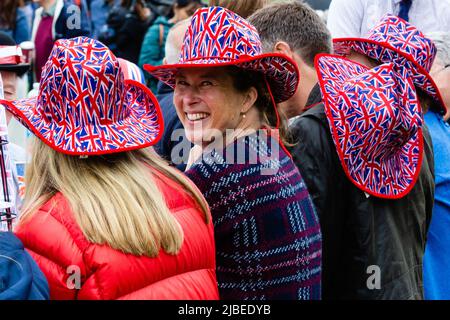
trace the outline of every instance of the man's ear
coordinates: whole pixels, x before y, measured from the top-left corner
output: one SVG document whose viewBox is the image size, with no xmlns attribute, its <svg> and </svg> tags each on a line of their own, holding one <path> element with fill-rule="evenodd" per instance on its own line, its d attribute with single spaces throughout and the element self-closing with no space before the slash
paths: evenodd
<svg viewBox="0 0 450 320">
<path fill-rule="evenodd" d="M 245 94 L 243 104 L 241 108 L 241 113 L 246 113 L 253 107 L 257 100 L 258 96 L 258 92 L 256 88 L 255 87 L 251 87 Z"/>
<path fill-rule="evenodd" d="M 164 65 L 169 64 L 167 62 L 167 58 L 165 57 L 164 56 L 162 63 Z"/>
<path fill-rule="evenodd" d="M 280 53 L 285 55 L 293 59 L 294 57 L 294 52 L 289 45 L 289 44 L 283 41 L 278 41 L 274 46 L 273 51 L 276 53 Z"/>
</svg>

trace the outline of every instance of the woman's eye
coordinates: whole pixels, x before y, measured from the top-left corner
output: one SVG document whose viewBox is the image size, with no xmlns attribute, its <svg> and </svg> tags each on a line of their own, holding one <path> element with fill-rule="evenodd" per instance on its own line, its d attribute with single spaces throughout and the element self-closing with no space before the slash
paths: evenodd
<svg viewBox="0 0 450 320">
<path fill-rule="evenodd" d="M 186 86 L 188 85 L 186 81 L 181 80 L 177 80 L 176 82 L 176 86 Z"/>
<path fill-rule="evenodd" d="M 212 86 L 213 85 L 211 81 L 205 81 L 201 82 L 201 84 L 202 87 L 208 86 Z"/>
</svg>

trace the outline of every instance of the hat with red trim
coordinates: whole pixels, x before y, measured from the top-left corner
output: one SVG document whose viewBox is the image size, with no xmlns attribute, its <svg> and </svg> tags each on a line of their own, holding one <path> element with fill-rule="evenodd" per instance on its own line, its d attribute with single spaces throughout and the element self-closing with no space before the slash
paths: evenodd
<svg viewBox="0 0 450 320">
<path fill-rule="evenodd" d="M 0 100 L 1 104 L 40 139 L 52 148 L 60 152 L 72 155 L 97 155 L 120 152 L 147 147 L 156 143 L 162 135 L 163 126 L 161 112 L 156 99 L 149 89 L 136 81 L 125 80 L 118 60 L 106 46 L 95 40 L 84 37 L 80 37 L 67 40 L 59 40 L 55 43 L 49 58 L 43 69 L 38 97 L 13 101 Z"/>
<path fill-rule="evenodd" d="M 299 73 L 296 63 L 285 55 L 272 53 L 268 54 L 262 54 L 262 45 L 256 29 L 247 21 L 230 10 L 220 7 L 200 8 L 195 12 L 185 36 L 180 59 L 177 64 L 157 66 L 144 65 L 144 69 L 158 79 L 172 87 L 175 87 L 175 75 L 180 68 L 234 66 L 251 71 L 261 72 L 265 75 L 275 102 L 283 102 L 295 94 L 299 81 Z"/>
<path fill-rule="evenodd" d="M 335 53 L 339 55 L 347 56 L 351 50 L 365 55 L 383 63 L 387 63 L 392 62 L 396 68 L 408 70 L 415 85 L 433 98 L 438 103 L 442 113 L 446 113 L 446 107 L 438 88 L 429 73 L 436 55 L 437 50 L 432 40 L 428 38 L 419 30 L 408 22 L 394 15 L 388 14 L 381 19 L 380 23 L 368 32 L 366 38 L 337 38 L 333 40 Z"/>
</svg>

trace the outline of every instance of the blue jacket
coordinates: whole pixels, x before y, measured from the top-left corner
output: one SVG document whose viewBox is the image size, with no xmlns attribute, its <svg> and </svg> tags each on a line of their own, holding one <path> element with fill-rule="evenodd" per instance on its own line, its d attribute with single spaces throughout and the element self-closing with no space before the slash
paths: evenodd
<svg viewBox="0 0 450 320">
<path fill-rule="evenodd" d="M 140 54 L 139 61 L 139 66 L 142 68 L 144 64 L 149 64 L 155 66 L 161 65 L 165 56 L 165 43 L 170 29 L 173 25 L 173 23 L 170 23 L 167 18 L 163 16 L 159 16 L 146 32 L 143 42 Z M 161 30 L 163 31 L 161 35 Z"/>
<path fill-rule="evenodd" d="M 74 0 L 57 0 L 52 28 L 52 36 L 53 40 L 64 39 L 68 39 L 80 36 L 85 36 L 90 37 L 91 33 L 91 24 L 88 15 L 86 0 L 81 0 L 81 8 L 76 6 Z M 37 30 L 43 14 L 43 8 L 41 7 L 35 11 L 32 34 L 32 41 L 34 41 L 37 35 Z"/>
<path fill-rule="evenodd" d="M 435 181 L 436 185 L 435 200 L 431 222 L 428 234 L 424 260 L 424 283 L 425 299 L 430 300 L 450 300 L 450 197 L 450 124 L 443 121 L 442 116 L 430 110 L 425 116 L 425 120 L 431 134 L 435 157 Z"/>
<path fill-rule="evenodd" d="M 30 255 L 25 251 L 22 243 L 15 235 L 9 232 L 0 232 L 0 300 L 45 300 L 49 299 L 49 289 L 47 281 L 44 275 Z"/>
<path fill-rule="evenodd" d="M 92 25 L 92 38 L 98 39 L 100 34 L 107 31 L 108 27 L 107 22 L 108 15 L 114 5 L 118 5 L 120 2 L 119 0 L 115 0 L 110 4 L 105 0 L 92 0 L 90 3 L 90 9 Z"/>
<path fill-rule="evenodd" d="M 161 82 L 159 82 L 156 96 L 160 105 L 164 121 L 164 131 L 161 140 L 155 145 L 155 149 L 159 155 L 169 161 L 181 171 L 185 171 L 189 155 L 189 151 L 192 145 L 187 139 L 184 132 L 184 128 L 177 114 L 173 101 L 173 89 L 167 85 Z M 175 134 L 172 140 L 172 136 L 176 130 L 178 130 Z M 174 156 L 171 155 L 174 150 Z"/>
</svg>

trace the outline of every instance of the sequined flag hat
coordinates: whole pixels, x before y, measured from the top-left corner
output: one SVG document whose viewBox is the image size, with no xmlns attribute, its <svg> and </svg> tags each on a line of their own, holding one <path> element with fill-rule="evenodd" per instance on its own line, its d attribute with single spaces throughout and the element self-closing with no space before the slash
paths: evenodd
<svg viewBox="0 0 450 320">
<path fill-rule="evenodd" d="M 338 56 L 321 54 L 317 57 L 315 63 L 326 112 L 334 143 L 344 170 L 349 179 L 360 189 L 371 195 L 382 198 L 397 199 L 403 197 L 413 188 L 420 172 L 423 154 L 422 126 L 423 122 L 422 113 L 412 79 L 396 71 L 394 63 L 383 64 L 372 69 Z"/>
<path fill-rule="evenodd" d="M 125 80 L 118 60 L 106 46 L 95 40 L 84 37 L 79 37 L 68 40 L 59 40 L 55 43 L 49 58 L 43 69 L 38 97 L 13 101 L 0 100 L 0 104 L 4 106 L 23 124 L 45 143 L 57 151 L 72 155 L 97 155 L 120 152 L 147 147 L 156 143 L 162 135 L 163 123 L 161 112 L 156 99 L 149 89 L 136 81 Z"/>
</svg>

